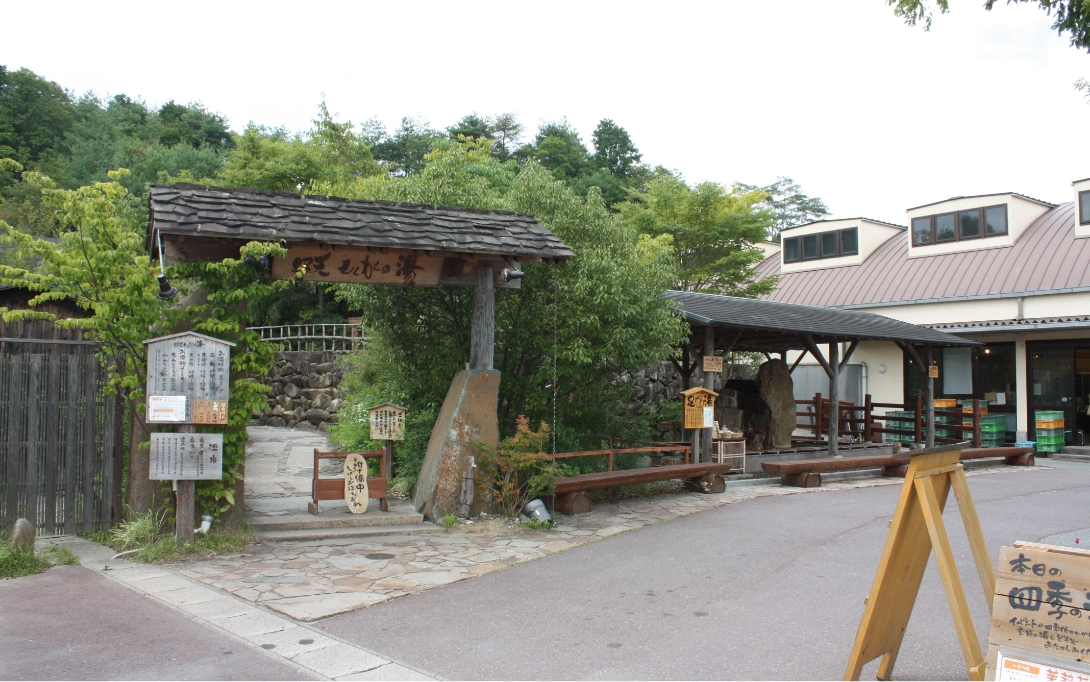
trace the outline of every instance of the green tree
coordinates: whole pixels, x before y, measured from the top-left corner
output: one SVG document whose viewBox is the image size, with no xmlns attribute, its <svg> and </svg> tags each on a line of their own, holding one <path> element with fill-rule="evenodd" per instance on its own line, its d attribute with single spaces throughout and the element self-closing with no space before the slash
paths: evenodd
<svg viewBox="0 0 1090 682">
<path fill-rule="evenodd" d="M 72 127 L 76 119 L 75 109 L 68 93 L 59 84 L 47 80 L 24 68 L 16 71 L 8 71 L 5 65 L 0 65 L 0 157 L 12 158 L 24 167 L 33 168 L 46 155 L 57 151 L 66 134 Z M 0 174 L 0 186 L 6 185 L 4 177 Z M 10 183 L 12 178 L 9 173 L 6 183 Z"/>
<path fill-rule="evenodd" d="M 781 176 L 775 182 L 765 187 L 736 183 L 734 187 L 736 192 L 746 194 L 753 192 L 763 192 L 767 197 L 757 206 L 772 212 L 772 223 L 769 230 L 772 239 L 778 243 L 782 231 L 788 228 L 823 219 L 829 215 L 829 209 L 820 198 L 807 196 L 798 184 L 789 177 Z"/>
<path fill-rule="evenodd" d="M 533 158 L 557 178 L 570 180 L 580 176 L 586 171 L 589 160 L 589 154 L 578 133 L 566 120 L 548 123 L 541 126 L 533 142 L 519 150 L 519 155 L 523 158 Z"/>
<path fill-rule="evenodd" d="M 198 149 L 205 146 L 228 150 L 234 148 L 234 139 L 227 126 L 226 121 L 222 116 L 208 111 L 199 103 L 180 105 L 171 100 L 158 109 L 158 119 L 161 127 L 158 140 L 160 144 L 169 147 L 184 144 Z"/>
<path fill-rule="evenodd" d="M 606 170 L 616 177 L 623 179 L 629 177 L 632 168 L 640 163 L 642 156 L 633 143 L 627 131 L 609 119 L 602 119 L 592 135 L 595 152 L 592 162 L 595 166 Z"/>
<path fill-rule="evenodd" d="M 527 263 L 522 288 L 497 291 L 495 366 L 503 375 L 499 408 L 502 428 L 510 434 L 520 413 L 535 421 L 553 422 L 553 388 L 557 390 L 557 437 L 561 448 L 596 444 L 627 427 L 629 418 L 615 376 L 625 369 L 637 369 L 670 354 L 684 332 L 682 323 L 660 296 L 673 279 L 671 252 L 666 240 L 642 237 L 606 208 L 597 189 L 582 198 L 532 159 L 516 170 L 492 157 L 488 142 L 484 140 L 468 144 L 445 143 L 429 155 L 426 166 L 412 177 L 372 177 L 335 192 L 352 197 L 509 210 L 533 214 L 578 254 L 563 267 Z M 362 311 L 373 342 L 365 353 L 383 384 L 366 389 L 367 400 L 402 399 L 412 411 L 426 413 L 436 411 L 454 374 L 462 368 L 468 355 L 473 292 L 470 287 L 408 288 L 340 284 L 338 294 Z M 554 359 L 558 381 L 552 384 Z M 398 455 L 399 466 L 410 460 Z"/>
<path fill-rule="evenodd" d="M 485 118 L 480 117 L 476 112 L 465 116 L 456 124 L 447 128 L 447 131 L 450 138 L 456 140 L 459 136 L 463 136 L 471 138 L 478 138 L 493 139 L 493 134 L 490 122 Z"/>
<path fill-rule="evenodd" d="M 383 163 L 384 169 L 393 175 L 404 176 L 417 172 L 424 166 L 426 156 L 445 135 L 431 128 L 426 121 L 419 121 L 410 117 L 406 117 L 401 120 L 401 125 L 392 136 L 388 136 L 381 124 L 372 123 L 370 127 L 371 138 L 374 144 L 374 157 Z"/>
<path fill-rule="evenodd" d="M 646 193 L 635 193 L 633 202 L 620 205 L 620 213 L 635 230 L 655 238 L 667 238 L 673 245 L 677 274 L 671 288 L 686 291 L 707 292 L 734 296 L 753 297 L 770 291 L 776 283 L 768 279 L 754 281 L 754 267 L 764 259 L 763 251 L 754 245 L 765 239 L 773 219 L 771 212 L 758 206 L 768 197 L 763 191 L 728 190 L 716 183 L 707 182 L 691 187 L 677 177 L 660 177 L 650 181 Z"/>
<path fill-rule="evenodd" d="M 1007 0 L 1007 4 L 1035 4 L 1050 16 L 1056 15 L 1052 27 L 1060 35 L 1068 34 L 1071 46 L 1090 50 L 1090 3 L 1085 0 Z M 922 21 L 926 30 L 930 30 L 932 22 L 932 9 L 930 0 L 886 0 L 887 5 L 894 7 L 894 14 L 901 18 L 911 27 Z M 945 14 L 949 12 L 949 0 L 934 0 L 939 13 Z M 996 4 L 997 0 L 985 0 L 984 9 L 991 11 Z"/>
</svg>

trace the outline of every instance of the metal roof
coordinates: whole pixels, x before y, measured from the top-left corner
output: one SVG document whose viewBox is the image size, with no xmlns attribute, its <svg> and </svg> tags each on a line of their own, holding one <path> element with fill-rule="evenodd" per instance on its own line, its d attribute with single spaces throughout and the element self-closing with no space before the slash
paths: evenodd
<svg viewBox="0 0 1090 682">
<path fill-rule="evenodd" d="M 1045 212 L 1024 231 L 1013 245 L 990 247 L 981 239 L 982 247 L 973 250 L 908 258 L 908 239 L 903 233 L 892 236 L 860 264 L 780 273 L 780 258 L 771 256 L 756 267 L 758 279 L 773 275 L 781 275 L 776 289 L 762 299 L 824 307 L 853 308 L 880 307 L 920 303 L 1025 296 L 1090 290 L 1090 239 L 1075 237 L 1075 206 L 1070 202 Z"/>
<path fill-rule="evenodd" d="M 681 311 L 691 323 L 743 330 L 735 344 L 734 349 L 764 351 L 806 348 L 801 338 L 807 334 L 819 343 L 859 340 L 883 340 L 946 346 L 978 345 L 978 343 L 948 333 L 911 324 L 877 314 L 700 293 L 669 291 L 663 296 L 678 303 Z"/>
<path fill-rule="evenodd" d="M 152 184 L 150 191 L 150 226 L 164 235 L 177 235 L 191 241 L 233 239 L 265 241 L 308 242 L 472 254 L 482 254 L 562 261 L 573 256 L 573 252 L 532 216 L 507 212 L 306 195 L 251 189 L 225 188 L 187 184 Z M 149 229 L 149 250 L 153 250 L 152 233 Z"/>
<path fill-rule="evenodd" d="M 1057 206 L 1057 204 L 1027 196 L 1016 192 L 1002 192 L 1000 193 L 992 193 L 977 195 L 957 196 L 946 199 L 908 208 L 906 211 L 910 211 L 940 204 L 955 200 L 983 198 L 997 196 L 1012 196 L 1036 203 L 1051 207 Z"/>
</svg>

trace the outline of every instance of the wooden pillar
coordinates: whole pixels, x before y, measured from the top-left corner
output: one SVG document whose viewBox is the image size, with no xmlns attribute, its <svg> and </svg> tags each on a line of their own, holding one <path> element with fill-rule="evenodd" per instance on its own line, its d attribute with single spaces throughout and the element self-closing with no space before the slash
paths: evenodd
<svg viewBox="0 0 1090 682">
<path fill-rule="evenodd" d="M 700 456 L 697 462 L 710 462 L 712 458 L 713 436 L 713 431 L 710 427 L 702 430 L 703 432 L 701 446 Z M 715 338 L 714 327 L 708 324 L 705 328 L 704 345 L 703 356 L 711 356 L 715 354 Z M 715 390 L 715 373 L 706 371 L 703 374 L 703 381 L 704 387 L 710 390 Z"/>
<path fill-rule="evenodd" d="M 865 394 L 864 399 L 864 414 L 863 416 L 864 422 L 862 426 L 862 434 L 865 441 L 870 442 L 875 442 L 872 431 L 874 427 L 873 414 L 873 406 L 871 394 Z"/>
<path fill-rule="evenodd" d="M 823 417 L 822 410 L 822 394 L 819 392 L 814 395 L 814 406 L 815 410 L 814 415 L 814 424 L 813 429 L 815 438 L 819 439 L 823 429 L 822 426 Z"/>
<path fill-rule="evenodd" d="M 935 425 L 934 402 L 934 380 L 930 375 L 930 368 L 933 362 L 933 348 L 929 343 L 926 347 L 926 364 L 928 369 L 927 374 L 926 414 L 927 426 L 926 447 L 930 448 L 935 446 Z"/>
<path fill-rule="evenodd" d="M 979 399 L 973 399 L 972 404 L 973 413 L 972 418 L 972 430 L 971 435 L 972 447 L 977 448 L 981 448 L 981 408 Z M 958 440 L 964 440 L 962 437 Z"/>
<path fill-rule="evenodd" d="M 830 403 L 828 437 L 828 454 L 833 457 L 838 457 L 839 417 L 839 376 L 840 372 L 839 343 L 832 340 L 829 344 L 828 362 L 829 366 L 829 385 Z"/>
<path fill-rule="evenodd" d="M 491 267 L 477 267 L 477 279 L 471 325 L 471 342 L 469 370 L 493 370 L 495 314 L 494 275 Z"/>
<path fill-rule="evenodd" d="M 194 541 L 195 521 L 195 480 L 176 480 L 176 507 L 175 530 L 176 535 L 180 541 L 189 542 Z M 196 427 L 192 425 L 183 425 L 179 427 L 179 433 L 196 433 Z"/>
</svg>

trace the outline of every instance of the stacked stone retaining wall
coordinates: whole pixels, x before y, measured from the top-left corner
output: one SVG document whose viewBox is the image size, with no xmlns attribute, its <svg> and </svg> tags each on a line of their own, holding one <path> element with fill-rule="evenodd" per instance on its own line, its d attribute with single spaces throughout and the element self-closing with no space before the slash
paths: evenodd
<svg viewBox="0 0 1090 682">
<path fill-rule="evenodd" d="M 267 397 L 268 407 L 253 416 L 253 423 L 270 426 L 285 427 L 324 432 L 339 419 L 338 413 L 344 402 L 342 390 L 339 385 L 344 377 L 344 370 L 338 366 L 336 361 L 340 354 L 329 352 L 290 351 L 276 353 L 272 372 L 261 380 L 272 388 Z"/>
</svg>

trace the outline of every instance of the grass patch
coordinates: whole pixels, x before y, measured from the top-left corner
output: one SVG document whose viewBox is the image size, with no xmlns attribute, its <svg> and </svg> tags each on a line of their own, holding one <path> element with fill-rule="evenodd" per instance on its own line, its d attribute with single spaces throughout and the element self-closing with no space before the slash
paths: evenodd
<svg viewBox="0 0 1090 682">
<path fill-rule="evenodd" d="M 451 529 L 458 523 L 459 519 L 454 513 L 450 513 L 440 518 L 440 524 L 443 528 L 447 529 Z"/>
<path fill-rule="evenodd" d="M 51 547 L 39 552 L 31 550 L 15 549 L 7 539 L 0 539 L 0 578 L 4 579 L 13 578 L 40 573 L 55 565 L 79 565 L 79 560 L 71 550 L 61 547 Z"/>
<path fill-rule="evenodd" d="M 170 516 L 165 506 L 142 514 L 133 514 L 130 520 L 122 522 L 108 532 L 97 532 L 90 538 L 119 552 L 132 552 L 127 558 L 149 563 L 159 563 L 195 557 L 210 557 L 242 552 L 254 543 L 253 531 L 244 525 L 232 526 L 215 523 L 208 534 L 196 534 L 193 541 L 182 543 L 170 530 Z"/>
<path fill-rule="evenodd" d="M 531 530 L 547 530 L 552 527 L 552 523 L 547 521 L 543 521 L 531 518 L 521 522 L 522 526 L 526 529 Z"/>
</svg>

